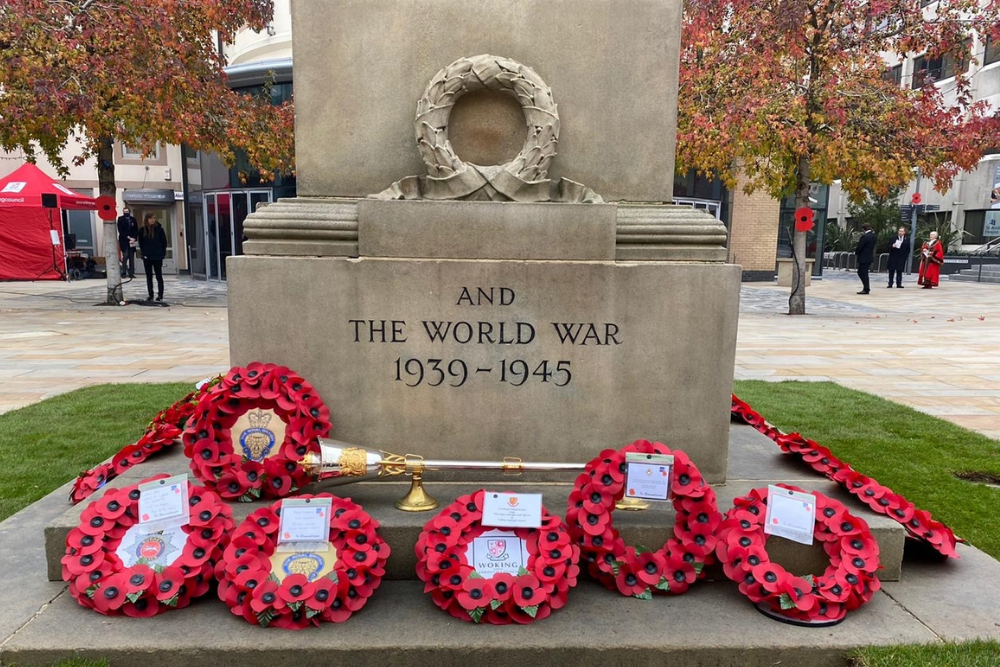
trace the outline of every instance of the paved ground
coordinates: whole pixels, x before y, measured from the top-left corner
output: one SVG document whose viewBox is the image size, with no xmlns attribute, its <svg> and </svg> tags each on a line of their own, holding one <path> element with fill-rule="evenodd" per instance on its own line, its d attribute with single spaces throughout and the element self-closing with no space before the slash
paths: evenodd
<svg viewBox="0 0 1000 667">
<path fill-rule="evenodd" d="M 1000 439 L 1000 286 L 946 281 L 937 290 L 920 290 L 908 279 L 905 290 L 885 289 L 882 276 L 873 276 L 873 294 L 858 296 L 859 283 L 853 273 L 831 272 L 824 280 L 813 282 L 808 294 L 809 317 L 787 317 L 787 290 L 770 284 L 748 284 L 743 287 L 736 378 L 832 380 L 847 386 L 869 391 Z M 0 283 L 0 413 L 64 391 L 101 382 L 194 381 L 228 367 L 226 285 L 168 278 L 166 293 L 170 308 L 134 304 L 122 308 L 94 307 L 104 296 L 103 282 L 94 280 L 71 283 Z M 125 285 L 126 298 L 144 298 L 145 283 Z"/>
</svg>

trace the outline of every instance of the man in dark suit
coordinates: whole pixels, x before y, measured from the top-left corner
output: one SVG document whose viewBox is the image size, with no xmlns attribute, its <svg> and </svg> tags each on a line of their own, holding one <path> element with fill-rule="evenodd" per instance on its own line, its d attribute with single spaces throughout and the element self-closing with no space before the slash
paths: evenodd
<svg viewBox="0 0 1000 667">
<path fill-rule="evenodd" d="M 904 227 L 898 228 L 898 235 L 891 245 L 889 250 L 888 267 L 889 277 L 887 287 L 892 289 L 894 273 L 897 288 L 903 288 L 902 281 L 902 276 L 906 266 L 907 258 L 910 254 L 911 244 Z"/>
<path fill-rule="evenodd" d="M 121 254 L 120 277 L 125 278 L 127 274 L 129 278 L 135 278 L 135 257 L 139 231 L 137 219 L 132 216 L 129 207 L 124 207 L 123 214 L 117 218 L 118 241 Z"/>
<path fill-rule="evenodd" d="M 866 223 L 862 225 L 863 232 L 858 242 L 855 252 L 857 259 L 857 273 L 862 282 L 863 288 L 858 294 L 870 294 L 869 269 L 874 260 L 874 253 L 876 242 L 875 235 L 870 224 Z"/>
</svg>

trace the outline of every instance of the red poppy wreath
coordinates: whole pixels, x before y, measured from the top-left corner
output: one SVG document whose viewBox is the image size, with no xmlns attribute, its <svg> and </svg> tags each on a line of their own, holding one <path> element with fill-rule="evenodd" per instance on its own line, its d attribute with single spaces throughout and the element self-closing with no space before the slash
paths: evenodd
<svg viewBox="0 0 1000 667">
<path fill-rule="evenodd" d="M 135 443 L 125 447 L 115 455 L 109 463 L 103 463 L 92 469 L 81 473 L 75 482 L 70 494 L 70 503 L 76 504 L 87 498 L 127 469 L 145 461 L 148 457 L 176 443 L 188 418 L 192 415 L 198 402 L 221 378 L 217 377 L 207 381 L 194 391 L 156 415 L 147 427 L 143 436 Z"/>
<path fill-rule="evenodd" d="M 68 535 L 66 553 L 62 560 L 62 576 L 74 598 L 83 606 L 103 614 L 148 617 L 172 609 L 186 607 L 192 598 L 200 597 L 209 590 L 215 564 L 221 557 L 234 523 L 231 509 L 214 492 L 188 482 L 189 524 L 179 527 L 156 530 L 138 522 L 139 485 L 109 489 L 81 513 L 80 522 Z M 164 474 L 145 480 L 139 484 L 169 477 Z"/>
<path fill-rule="evenodd" d="M 234 367 L 199 403 L 183 434 L 184 451 L 196 476 L 227 500 L 252 501 L 262 496 L 274 498 L 285 497 L 308 483 L 309 478 L 300 462 L 307 453 L 319 451 L 318 438 L 326 435 L 331 427 L 328 409 L 310 384 L 288 368 L 272 364 L 252 363 L 245 367 Z M 266 422 L 271 416 L 263 411 L 272 411 L 284 425 L 284 437 L 279 439 Z M 232 431 L 240 418 L 249 413 L 251 427 L 244 430 L 234 442 Z"/>
<path fill-rule="evenodd" d="M 579 476 L 569 498 L 567 521 L 571 535 L 580 548 L 590 573 L 609 589 L 642 599 L 651 599 L 653 592 L 682 594 L 703 574 L 703 567 L 711 562 L 716 543 L 716 531 L 722 520 L 714 492 L 704 481 L 699 471 L 683 451 L 670 449 L 663 444 L 639 440 L 619 450 L 605 450 L 587 464 L 585 473 Z M 676 515 L 672 537 L 659 549 L 651 550 L 626 546 L 611 518 L 616 504 L 626 493 L 627 453 L 634 453 L 672 455 L 674 460 L 669 489 Z"/>
<path fill-rule="evenodd" d="M 566 604 L 569 589 L 575 586 L 579 572 L 579 550 L 571 541 L 569 533 L 561 519 L 542 508 L 542 525 L 539 529 L 521 528 L 494 529 L 482 525 L 484 490 L 460 497 L 424 526 L 415 548 L 418 561 L 416 571 L 436 605 L 460 620 L 501 625 L 514 623 L 526 624 L 543 619 Z"/>
<path fill-rule="evenodd" d="M 869 602 L 881 586 L 875 572 L 880 568 L 878 545 L 865 520 L 850 514 L 843 504 L 818 492 L 811 492 L 816 499 L 816 519 L 813 537 L 821 543 L 831 562 L 822 576 L 794 576 L 780 566 L 770 562 L 765 548 L 767 536 L 764 531 L 768 492 L 767 488 L 761 488 L 737 499 L 719 529 L 719 540 L 716 550 L 727 577 L 739 584 L 739 590 L 764 612 L 792 623 L 815 626 L 830 625 L 840 622 L 847 613 Z M 782 488 L 802 492 L 794 486 L 778 485 Z"/>
<path fill-rule="evenodd" d="M 282 500 L 253 512 L 237 528 L 215 572 L 219 582 L 218 595 L 230 608 L 233 613 L 256 625 L 298 630 L 317 625 L 321 622 L 343 622 L 363 607 L 381 583 L 390 549 L 377 531 L 379 524 L 352 501 L 327 494 L 297 496 L 297 500 L 331 498 L 329 550 L 279 552 L 277 548 Z"/>
</svg>

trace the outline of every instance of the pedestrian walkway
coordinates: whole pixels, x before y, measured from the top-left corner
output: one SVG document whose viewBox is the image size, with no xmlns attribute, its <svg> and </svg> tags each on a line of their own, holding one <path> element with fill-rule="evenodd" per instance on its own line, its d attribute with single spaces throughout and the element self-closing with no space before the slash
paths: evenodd
<svg viewBox="0 0 1000 667">
<path fill-rule="evenodd" d="M 835 271 L 809 286 L 806 317 L 786 316 L 788 291 L 771 283 L 743 285 L 735 377 L 739 379 L 788 380 L 828 380 L 876 394 L 1000 439 L 1000 286 L 943 280 L 940 289 L 920 290 L 909 277 L 903 290 L 885 288 L 880 276 L 873 276 L 872 295 L 855 295 L 860 286 L 854 274 Z M 0 413 L 87 385 L 110 382 L 196 381 L 229 368 L 226 284 L 168 277 L 165 296 L 171 307 L 136 305 L 116 308 L 92 305 L 104 300 L 104 282 L 95 280 L 75 282 L 0 283 Z M 126 299 L 144 298 L 145 282 L 125 285 Z"/>
</svg>

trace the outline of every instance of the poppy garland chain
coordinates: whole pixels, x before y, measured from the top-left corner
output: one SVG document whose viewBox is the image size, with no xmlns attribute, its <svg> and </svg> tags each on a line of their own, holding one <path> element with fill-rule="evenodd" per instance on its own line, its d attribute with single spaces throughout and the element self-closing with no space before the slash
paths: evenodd
<svg viewBox="0 0 1000 667">
<path fill-rule="evenodd" d="M 835 457 L 829 449 L 796 433 L 787 434 L 768 422 L 744 401 L 732 394 L 731 418 L 744 422 L 775 442 L 784 453 L 796 455 L 812 469 L 839 484 L 869 507 L 874 512 L 887 516 L 902 525 L 910 537 L 930 544 L 935 550 L 948 557 L 959 558 L 956 546 L 960 540 L 948 526 L 934 519 L 929 511 L 919 509 L 907 499 L 869 477 L 855 470 L 848 464 Z"/>
<path fill-rule="evenodd" d="M 567 522 L 570 533 L 579 547 L 590 574 L 611 590 L 642 599 L 651 599 L 653 593 L 683 594 L 698 578 L 704 577 L 704 567 L 712 562 L 717 539 L 716 531 L 722 520 L 714 491 L 705 482 L 698 469 L 683 451 L 670 449 L 663 444 L 639 440 L 619 450 L 606 449 L 587 464 L 585 473 L 579 476 L 568 499 Z M 632 453 L 672 455 L 674 460 L 669 486 L 671 499 L 676 515 L 672 536 L 657 550 L 626 546 L 612 520 L 615 503 L 623 498 L 626 490 L 627 454 Z"/>
<path fill-rule="evenodd" d="M 330 515 L 330 553 L 289 553 L 286 557 L 289 563 L 282 578 L 277 575 L 272 557 L 276 554 L 282 500 L 253 512 L 238 526 L 214 572 L 219 582 L 218 595 L 234 615 L 240 616 L 252 624 L 297 630 L 327 622 L 341 623 L 363 607 L 381 583 L 390 549 L 378 531 L 379 523 L 352 501 L 322 493 L 296 497 L 302 500 L 329 498 L 332 505 Z M 304 563 L 309 564 L 307 568 L 298 567 Z M 332 559 L 332 567 L 325 566 Z"/>
<path fill-rule="evenodd" d="M 187 419 L 193 414 L 198 403 L 222 377 L 218 376 L 207 381 L 198 388 L 156 415 L 150 423 L 142 437 L 134 444 L 128 445 L 114 455 L 110 462 L 101 464 L 90 470 L 81 473 L 75 481 L 70 493 L 70 503 L 75 505 L 84 500 L 129 468 L 145 461 L 149 456 L 177 443 Z"/>
<path fill-rule="evenodd" d="M 306 454 L 319 451 L 318 439 L 327 435 L 332 427 L 329 410 L 311 384 L 287 367 L 254 362 L 245 367 L 235 367 L 200 400 L 183 433 L 184 454 L 190 459 L 190 467 L 195 476 L 227 500 L 252 501 L 261 497 L 280 498 L 295 492 L 311 480 L 301 462 Z M 276 453 L 263 452 L 259 460 L 255 457 L 247 457 L 235 451 L 231 430 L 241 416 L 254 409 L 271 409 L 286 426 L 283 442 L 271 444 L 278 448 Z"/>
<path fill-rule="evenodd" d="M 762 603 L 781 618 L 807 623 L 835 623 L 843 619 L 847 613 L 867 603 L 881 587 L 875 571 L 880 570 L 878 545 L 865 521 L 851 514 L 843 504 L 818 492 L 806 492 L 793 486 L 778 484 L 781 488 L 813 495 L 816 499 L 816 519 L 814 525 L 814 539 L 821 542 L 831 562 L 822 575 L 800 577 L 792 575 L 780 566 L 771 562 L 765 548 L 767 537 L 764 531 L 768 494 L 768 488 L 754 489 L 745 497 L 736 498 L 720 527 L 716 551 L 726 576 L 739 584 L 739 591 L 754 603 Z"/>
<path fill-rule="evenodd" d="M 467 555 L 470 543 L 489 529 L 482 525 L 484 489 L 471 494 L 459 497 L 425 525 L 414 548 L 418 559 L 416 571 L 436 605 L 460 620 L 499 625 L 531 623 L 545 618 L 566 604 L 569 589 L 576 585 L 579 572 L 579 548 L 571 542 L 570 534 L 561 518 L 542 508 L 541 527 L 537 529 L 521 528 L 503 529 L 523 541 L 528 555 L 527 563 L 514 574 L 498 571 L 488 578 L 477 572 Z"/>
<path fill-rule="evenodd" d="M 169 477 L 163 473 L 131 486 L 108 489 L 100 499 L 94 501 L 81 513 L 79 525 L 68 533 L 66 551 L 62 559 L 62 577 L 69 585 L 70 594 L 82 605 L 105 615 L 125 615 L 135 617 L 150 617 L 169 610 L 187 607 L 192 599 L 205 595 L 210 587 L 216 562 L 220 560 L 234 525 L 231 509 L 213 492 L 188 482 L 189 523 L 180 528 L 186 535 L 180 553 L 165 566 L 156 563 L 179 546 L 169 544 L 162 534 L 139 535 L 134 546 L 136 562 L 127 567 L 119 555 L 119 548 L 130 532 L 138 529 L 139 485 Z M 147 553 L 146 546 L 151 546 L 156 553 Z"/>
</svg>

